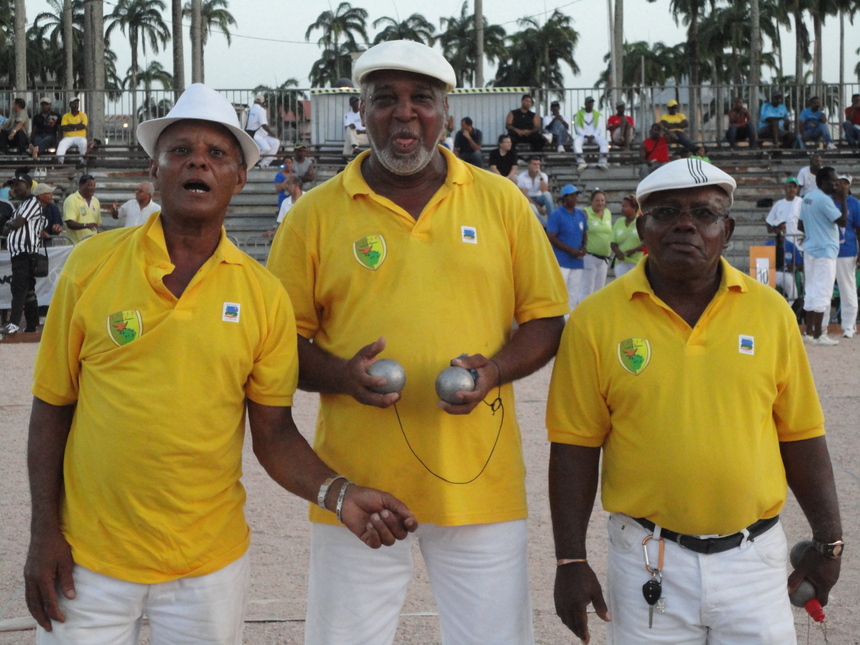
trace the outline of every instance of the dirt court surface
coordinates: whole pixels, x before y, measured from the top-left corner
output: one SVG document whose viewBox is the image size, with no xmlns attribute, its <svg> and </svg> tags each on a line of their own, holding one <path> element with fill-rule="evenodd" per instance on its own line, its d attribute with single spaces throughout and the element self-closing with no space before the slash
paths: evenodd
<svg viewBox="0 0 860 645">
<path fill-rule="evenodd" d="M 300 644 L 302 640 L 308 554 L 308 524 L 305 504 L 276 486 L 257 463 L 246 440 L 244 483 L 248 491 L 247 516 L 252 529 L 252 590 L 244 642 L 250 645 Z M 840 581 L 833 591 L 827 608 L 829 644 L 860 645 L 860 428 L 860 336 L 834 347 L 807 347 L 827 420 L 828 440 L 838 487 L 847 549 Z M 22 594 L 15 596 L 22 586 L 22 571 L 27 549 L 30 513 L 25 458 L 27 428 L 31 397 L 29 390 L 37 344 L 4 345 L 0 345 L 0 539 L 0 621 L 28 616 Z M 580 642 L 555 617 L 552 594 L 555 567 L 547 493 L 547 463 L 549 450 L 544 425 L 544 412 L 551 365 L 517 384 L 516 395 L 528 469 L 530 569 L 536 640 L 542 645 Z M 416 573 L 405 605 L 396 640 L 397 644 L 421 645 L 439 643 L 435 606 L 420 555 L 416 557 Z M 605 580 L 605 512 L 595 510 L 589 535 L 589 556 L 601 580 Z M 782 516 L 789 544 L 809 537 L 808 526 L 791 495 Z M 298 425 L 309 437 L 316 416 L 316 395 L 298 393 L 293 411 Z M 795 609 L 798 643 L 826 643 L 820 630 L 815 624 L 807 637 L 807 615 Z M 0 645 L 35 643 L 34 631 L 0 632 Z M 598 618 L 591 614 L 592 643 L 604 644 L 604 632 Z M 699 384 L 704 395 L 708 386 Z"/>
</svg>

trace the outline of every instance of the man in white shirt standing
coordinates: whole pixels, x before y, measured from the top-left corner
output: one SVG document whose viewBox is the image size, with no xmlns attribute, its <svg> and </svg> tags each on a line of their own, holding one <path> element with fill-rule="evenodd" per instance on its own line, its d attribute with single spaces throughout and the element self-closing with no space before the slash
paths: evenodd
<svg viewBox="0 0 860 645">
<path fill-rule="evenodd" d="M 583 145 L 595 145 L 599 147 L 600 155 L 598 163 L 598 168 L 606 170 L 608 166 L 607 160 L 608 156 L 608 142 L 604 135 L 606 128 L 605 121 L 600 112 L 594 109 L 594 100 L 591 96 L 585 98 L 585 107 L 575 114 L 573 121 L 576 134 L 573 142 L 578 164 L 577 169 L 580 173 L 587 168 L 583 153 Z"/>
<path fill-rule="evenodd" d="M 802 251 L 801 241 L 802 237 L 798 224 L 802 200 L 799 196 L 799 181 L 794 177 L 788 177 L 784 181 L 785 198 L 775 202 L 766 218 L 766 223 L 768 227 L 768 233 L 773 233 L 781 224 L 785 223 L 785 236 Z"/>
<path fill-rule="evenodd" d="M 797 180 L 800 191 L 800 197 L 802 198 L 817 187 L 816 182 L 816 178 L 817 172 L 824 166 L 823 157 L 820 153 L 816 153 L 810 156 L 810 165 L 805 167 L 801 168 L 797 175 Z"/>
<path fill-rule="evenodd" d="M 125 227 L 130 227 L 137 226 L 146 222 L 151 214 L 161 210 L 161 206 L 152 200 L 154 189 L 154 185 L 150 182 L 143 182 L 137 187 L 134 199 L 129 200 L 120 206 L 118 202 L 114 201 L 110 208 L 110 213 L 114 219 L 125 218 Z"/>
<path fill-rule="evenodd" d="M 265 107 L 265 95 L 257 93 L 254 99 L 254 103 L 249 110 L 246 130 L 253 138 L 261 152 L 260 167 L 267 167 L 274 162 L 280 146 L 280 142 L 268 124 L 268 119 Z"/>
<path fill-rule="evenodd" d="M 362 122 L 361 115 L 359 112 L 359 96 L 352 96 L 349 100 L 350 109 L 345 115 L 343 120 L 344 128 L 344 139 L 343 156 L 348 157 L 358 154 L 360 151 L 360 146 L 368 147 L 369 144 L 365 128 Z"/>
</svg>

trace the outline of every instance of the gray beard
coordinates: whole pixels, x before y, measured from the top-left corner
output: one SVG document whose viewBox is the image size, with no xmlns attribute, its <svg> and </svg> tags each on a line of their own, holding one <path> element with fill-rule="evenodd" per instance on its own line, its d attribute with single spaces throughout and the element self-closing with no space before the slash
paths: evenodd
<svg viewBox="0 0 860 645">
<path fill-rule="evenodd" d="M 424 147 L 424 142 L 423 138 L 419 139 L 419 148 L 413 153 L 409 155 L 397 155 L 387 147 L 380 148 L 370 135 L 368 139 L 373 152 L 385 169 L 394 174 L 401 176 L 408 176 L 416 174 L 425 168 L 431 162 L 433 155 L 437 152 L 434 145 L 434 149 L 428 150 Z"/>
</svg>

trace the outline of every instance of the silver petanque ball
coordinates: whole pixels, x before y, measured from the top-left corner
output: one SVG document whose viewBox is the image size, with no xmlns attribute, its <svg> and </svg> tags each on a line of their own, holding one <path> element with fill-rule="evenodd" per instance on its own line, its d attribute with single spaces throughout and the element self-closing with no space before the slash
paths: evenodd
<svg viewBox="0 0 860 645">
<path fill-rule="evenodd" d="M 371 388 L 374 392 L 382 394 L 397 392 L 401 392 L 405 385 L 406 379 L 405 369 L 397 361 L 390 359 L 380 359 L 373 363 L 369 368 L 367 373 L 372 376 L 385 378 L 387 382 L 383 386 Z"/>
<path fill-rule="evenodd" d="M 455 396 L 458 391 L 473 391 L 475 387 L 475 380 L 467 369 L 455 366 L 451 366 L 439 372 L 435 384 L 435 390 L 440 399 L 453 405 L 462 404 Z"/>
</svg>

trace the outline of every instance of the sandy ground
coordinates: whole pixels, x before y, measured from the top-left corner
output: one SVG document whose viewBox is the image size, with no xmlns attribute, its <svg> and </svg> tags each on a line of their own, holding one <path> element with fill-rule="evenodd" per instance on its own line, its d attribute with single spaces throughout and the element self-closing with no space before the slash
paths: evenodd
<svg viewBox="0 0 860 645">
<path fill-rule="evenodd" d="M 302 643 L 308 551 L 308 528 L 305 503 L 287 494 L 268 479 L 246 444 L 244 483 L 248 491 L 247 515 L 253 531 L 252 544 L 253 580 L 245 643 L 257 645 Z M 860 565 L 860 398 L 860 337 L 833 348 L 809 347 L 810 356 L 827 419 L 828 439 L 839 491 L 847 553 L 843 561 L 842 576 L 828 607 L 828 642 L 841 645 L 860 644 Z M 4 345 L 0 346 L 0 539 L 0 620 L 28 616 L 21 593 L 22 571 L 28 541 L 29 503 L 25 464 L 26 432 L 30 406 L 29 388 L 36 344 Z M 554 563 L 546 481 L 548 451 L 543 420 L 550 370 L 550 366 L 517 384 L 517 404 L 528 468 L 530 568 L 536 639 L 539 644 L 578 643 L 555 616 L 552 598 Z M 396 643 L 421 645 L 439 642 L 435 605 L 418 555 L 416 572 L 403 613 Z M 605 580 L 604 512 L 594 511 L 589 553 L 600 578 Z M 810 534 L 797 504 L 791 497 L 782 516 L 790 545 Z M 312 428 L 317 406 L 315 396 L 299 392 L 294 409 L 298 425 L 306 433 Z M 795 611 L 799 643 L 826 643 L 818 625 L 807 632 L 809 622 L 802 610 Z M 0 645 L 35 642 L 33 630 L 0 633 Z M 591 614 L 592 643 L 604 644 L 604 630 L 598 618 Z"/>
</svg>

